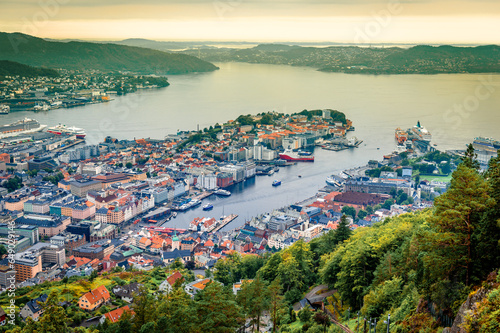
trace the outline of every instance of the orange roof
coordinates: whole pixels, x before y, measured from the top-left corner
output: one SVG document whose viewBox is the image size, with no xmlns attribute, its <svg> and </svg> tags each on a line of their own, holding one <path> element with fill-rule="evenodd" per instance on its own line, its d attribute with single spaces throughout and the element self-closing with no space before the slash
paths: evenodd
<svg viewBox="0 0 500 333">
<path fill-rule="evenodd" d="M 214 245 L 214 244 L 210 239 L 206 242 L 205 242 L 204 246 L 207 247 L 213 247 Z"/>
<path fill-rule="evenodd" d="M 126 311 L 131 313 L 132 315 L 135 314 L 133 310 L 130 310 L 129 306 L 128 305 L 121 308 L 118 308 L 109 312 L 103 315 L 113 323 L 117 322 L 123 314 Z"/>
<path fill-rule="evenodd" d="M 180 279 L 184 280 L 184 279 L 181 274 L 177 271 L 167 278 L 167 282 L 172 286 L 174 285 L 176 281 Z"/>
<path fill-rule="evenodd" d="M 206 286 L 211 280 L 208 278 L 205 279 L 194 284 L 193 287 L 197 288 L 201 290 L 204 290 Z"/>
<path fill-rule="evenodd" d="M 88 292 L 82 296 L 86 298 L 92 305 L 98 302 L 102 299 L 106 302 L 110 299 L 110 296 L 108 291 L 104 285 L 101 285 L 95 289 Z"/>
</svg>

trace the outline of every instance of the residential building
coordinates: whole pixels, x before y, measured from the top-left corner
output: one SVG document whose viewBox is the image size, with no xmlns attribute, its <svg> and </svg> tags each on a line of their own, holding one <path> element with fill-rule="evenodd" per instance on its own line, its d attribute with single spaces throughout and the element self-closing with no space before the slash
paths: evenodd
<svg viewBox="0 0 500 333">
<path fill-rule="evenodd" d="M 44 303 L 46 302 L 48 298 L 47 294 L 43 294 L 38 297 L 38 298 L 28 301 L 25 305 L 20 311 L 19 314 L 22 319 L 25 320 L 29 317 L 35 321 L 37 321 L 41 317 L 43 313 L 43 309 L 40 303 Z"/>
<path fill-rule="evenodd" d="M 79 300 L 78 304 L 81 309 L 85 310 L 92 311 L 104 304 L 108 303 L 110 300 L 110 296 L 108 291 L 103 284 L 95 289 L 88 292 L 82 296 Z"/>
</svg>

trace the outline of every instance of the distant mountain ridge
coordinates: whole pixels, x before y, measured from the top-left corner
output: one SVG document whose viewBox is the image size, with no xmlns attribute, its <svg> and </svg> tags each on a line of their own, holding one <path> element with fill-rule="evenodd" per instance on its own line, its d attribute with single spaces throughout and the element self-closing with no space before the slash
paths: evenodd
<svg viewBox="0 0 500 333">
<path fill-rule="evenodd" d="M 61 68 L 74 70 L 93 69 L 105 71 L 127 71 L 148 74 L 181 74 L 195 72 L 206 72 L 218 69 L 215 65 L 190 55 L 175 53 L 170 53 L 144 48 L 114 44 L 105 44 L 89 42 L 61 42 L 49 41 L 32 36 L 19 33 L 0 33 L 0 60 L 7 60 L 19 62 L 32 66 L 41 66 L 53 68 Z"/>
<path fill-rule="evenodd" d="M 255 47 L 244 49 L 212 49 L 190 50 L 183 51 L 184 54 L 195 54 L 208 61 L 220 62 L 233 61 L 253 63 L 280 64 L 314 67 L 321 71 L 330 72 L 360 73 L 369 74 L 427 74 L 450 73 L 500 73 L 500 45 L 491 45 L 471 47 L 439 46 L 428 46 L 424 45 L 407 48 L 394 47 L 384 48 L 375 48 L 352 46 L 308 47 L 275 44 L 263 44 Z"/>
<path fill-rule="evenodd" d="M 0 60 L 0 77 L 5 76 L 11 76 L 32 77 L 45 76 L 52 77 L 56 77 L 60 74 L 55 70 L 46 68 L 42 68 L 34 67 L 26 65 L 20 63 L 7 60 Z"/>
</svg>

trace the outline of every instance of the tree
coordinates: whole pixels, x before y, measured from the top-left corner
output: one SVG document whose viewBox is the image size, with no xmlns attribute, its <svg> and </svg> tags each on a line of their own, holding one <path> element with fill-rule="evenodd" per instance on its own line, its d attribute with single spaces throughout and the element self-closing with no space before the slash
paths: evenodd
<svg viewBox="0 0 500 333">
<path fill-rule="evenodd" d="M 341 213 L 352 217 L 354 220 L 356 217 L 356 212 L 355 208 L 354 208 L 350 206 L 344 206 L 341 211 Z"/>
<path fill-rule="evenodd" d="M 310 321 L 312 317 L 312 313 L 310 309 L 307 307 L 303 307 L 298 313 L 298 318 L 299 318 L 301 322 L 306 323 Z"/>
<path fill-rule="evenodd" d="M 220 332 L 231 332 L 238 328 L 244 320 L 240 306 L 237 305 L 232 292 L 229 288 L 223 288 L 222 285 L 216 282 L 208 283 L 203 291 L 197 295 L 201 295 L 196 303 L 197 314 L 199 319 L 197 329 L 201 332 L 213 333 Z"/>
<path fill-rule="evenodd" d="M 214 278 L 225 285 L 231 285 L 241 280 L 241 255 L 236 252 L 231 254 L 230 254 L 224 259 L 217 261 L 215 265 Z"/>
<path fill-rule="evenodd" d="M 98 274 L 96 270 L 93 270 L 90 275 L 89 277 L 89 281 L 92 282 L 98 277 Z"/>
<path fill-rule="evenodd" d="M 196 309 L 196 305 L 186 292 L 181 288 L 174 288 L 172 292 L 167 295 L 165 299 L 160 299 L 158 308 L 157 309 L 157 317 L 159 317 L 157 324 L 157 333 L 169 332 L 189 333 L 195 331 L 198 321 L 202 318 L 197 318 Z"/>
<path fill-rule="evenodd" d="M 469 144 L 465 153 L 463 157 L 462 158 L 462 163 L 467 167 L 473 169 L 478 170 L 480 169 L 480 165 L 478 161 L 477 160 L 477 154 L 476 154 L 472 144 Z"/>
<path fill-rule="evenodd" d="M 126 166 L 127 169 L 131 169 L 133 165 L 131 162 L 127 162 L 125 166 Z"/>
<path fill-rule="evenodd" d="M 330 318 L 324 311 L 318 310 L 320 311 L 316 311 L 313 317 L 313 320 L 319 325 L 323 326 L 323 332 L 326 332 L 327 328 L 329 327 L 331 323 Z"/>
<path fill-rule="evenodd" d="M 146 287 L 141 286 L 137 294 L 134 299 L 135 306 L 134 309 L 135 314 L 133 320 L 133 328 L 134 332 L 140 332 L 141 327 L 148 322 L 153 321 L 154 317 L 155 311 L 156 306 L 154 298 L 150 295 Z"/>
<path fill-rule="evenodd" d="M 394 200 L 390 199 L 386 200 L 382 206 L 382 208 L 389 210 L 390 210 L 392 205 L 394 204 Z"/>
<path fill-rule="evenodd" d="M 237 300 L 238 304 L 242 307 L 246 315 L 252 318 L 253 325 L 257 327 L 257 332 L 260 332 L 260 328 L 261 314 L 269 308 L 268 292 L 267 287 L 265 283 L 261 278 L 257 277 L 253 282 L 248 283 L 244 282 L 242 287 L 237 296 Z"/>
<path fill-rule="evenodd" d="M 277 278 L 270 284 L 268 288 L 269 304 L 269 311 L 271 319 L 273 324 L 273 328 L 272 333 L 276 332 L 278 327 L 277 324 L 281 316 L 284 312 L 284 298 L 281 293 L 282 291 L 281 282 L 279 278 Z"/>
<path fill-rule="evenodd" d="M 493 207 L 494 201 L 488 194 L 489 188 L 488 184 L 475 169 L 475 164 L 471 160 L 466 158 L 453 173 L 450 188 L 435 200 L 435 205 L 434 216 L 430 219 L 430 223 L 435 227 L 438 233 L 431 235 L 434 236 L 431 242 L 437 248 L 444 248 L 446 252 L 440 254 L 446 259 L 444 263 L 450 272 L 458 268 L 465 268 L 465 284 L 469 286 L 474 243 L 472 236 L 482 217 L 482 212 L 489 208 Z"/>
<path fill-rule="evenodd" d="M 7 250 L 3 244 L 0 244 L 0 257 L 3 257 L 3 255 L 7 254 Z"/>
<path fill-rule="evenodd" d="M 357 213 L 359 219 L 364 219 L 368 214 L 369 213 L 365 210 L 361 209 L 358 213 L 358 215 Z"/>
<path fill-rule="evenodd" d="M 349 227 L 349 223 L 348 223 L 346 215 L 342 215 L 341 219 L 340 220 L 338 228 L 335 231 L 333 240 L 334 244 L 338 244 L 343 242 L 351 237 L 352 231 Z"/>
</svg>

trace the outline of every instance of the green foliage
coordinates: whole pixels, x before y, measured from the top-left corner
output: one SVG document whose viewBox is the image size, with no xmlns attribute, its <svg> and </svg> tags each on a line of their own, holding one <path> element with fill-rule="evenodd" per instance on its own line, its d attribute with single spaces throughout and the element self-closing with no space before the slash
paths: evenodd
<svg viewBox="0 0 500 333">
<path fill-rule="evenodd" d="M 57 185 L 60 180 L 64 179 L 64 175 L 60 172 L 59 172 L 54 175 L 47 176 L 43 177 L 43 181 L 49 181 L 55 185 Z"/>
<path fill-rule="evenodd" d="M 386 310 L 391 308 L 394 304 L 398 304 L 402 289 L 403 285 L 402 279 L 398 277 L 395 277 L 390 280 L 385 281 L 371 290 L 364 298 L 364 302 L 363 307 L 360 309 L 364 316 L 371 317 L 380 317 Z"/>
<path fill-rule="evenodd" d="M 354 207 L 350 206 L 343 206 L 341 212 L 342 214 L 350 216 L 354 219 L 356 218 L 356 211 Z"/>
<path fill-rule="evenodd" d="M 12 192 L 16 190 L 21 188 L 23 186 L 22 184 L 22 180 L 20 177 L 16 176 L 13 177 L 8 179 L 8 181 L 3 185 L 6 189 L 7 187 L 8 192 Z"/>
<path fill-rule="evenodd" d="M 301 322 L 306 323 L 310 321 L 312 317 L 313 314 L 310 308 L 305 307 L 300 310 L 297 315 Z"/>
</svg>

